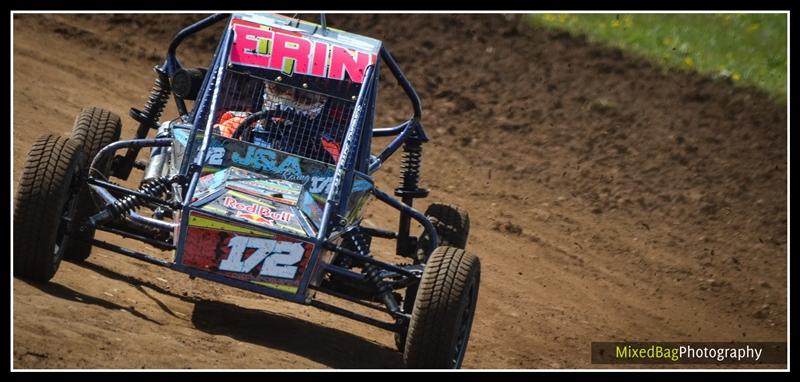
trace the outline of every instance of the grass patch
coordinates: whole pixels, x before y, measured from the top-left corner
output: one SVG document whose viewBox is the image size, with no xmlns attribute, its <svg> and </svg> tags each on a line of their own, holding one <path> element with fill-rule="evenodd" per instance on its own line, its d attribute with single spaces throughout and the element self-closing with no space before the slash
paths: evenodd
<svg viewBox="0 0 800 382">
<path fill-rule="evenodd" d="M 787 89 L 787 14 L 534 14 L 529 16 L 529 20 L 536 25 L 563 29 L 573 33 L 585 34 L 590 41 L 608 44 L 633 52 L 670 67 L 694 70 L 717 77 L 726 78 L 736 84 L 754 85 L 764 90 L 777 100 L 785 102 Z"/>
</svg>

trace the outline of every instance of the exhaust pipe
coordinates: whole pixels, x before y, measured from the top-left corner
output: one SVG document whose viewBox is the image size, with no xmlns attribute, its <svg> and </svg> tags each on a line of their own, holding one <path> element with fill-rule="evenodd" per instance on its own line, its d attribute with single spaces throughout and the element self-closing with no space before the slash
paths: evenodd
<svg viewBox="0 0 800 382">
<path fill-rule="evenodd" d="M 146 181 L 150 179 L 157 178 L 163 175 L 165 165 L 170 153 L 170 147 L 151 147 L 150 158 L 144 172 L 143 181 Z M 171 138 L 171 122 L 168 121 L 161 124 L 157 131 L 156 138 Z"/>
</svg>

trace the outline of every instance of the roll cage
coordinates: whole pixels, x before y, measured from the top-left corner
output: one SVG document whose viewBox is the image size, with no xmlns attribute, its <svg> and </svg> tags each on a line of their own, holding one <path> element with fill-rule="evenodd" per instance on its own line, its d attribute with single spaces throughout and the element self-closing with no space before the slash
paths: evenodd
<svg viewBox="0 0 800 382">
<path fill-rule="evenodd" d="M 208 116 L 217 109 L 219 86 L 229 74 L 226 66 L 233 35 L 231 27 L 226 29 L 199 87 L 199 96 L 190 111 L 186 104 L 188 98 L 171 91 L 177 76 L 186 71 L 176 56 L 177 49 L 186 38 L 230 16 L 225 14 L 213 14 L 183 29 L 171 40 L 164 63 L 155 67 L 157 79 L 147 104 L 143 110 L 131 109 L 131 115 L 139 124 L 135 138 L 116 142 L 103 148 L 92 161 L 91 169 L 118 150 L 127 149 L 126 154 L 114 156 L 111 175 L 127 180 L 132 168 L 146 168 L 136 158 L 140 149 L 146 147 L 156 150 L 171 146 L 174 140 L 160 135 L 164 126 L 158 120 L 171 93 L 180 116 L 173 126 L 188 130 L 190 138 L 183 152 L 199 154 L 184 156 L 175 174 L 144 182 L 137 191 L 114 184 L 91 171 L 86 180 L 92 190 L 111 202 L 86 222 L 79 222 L 79 233 L 96 246 L 203 278 L 313 306 L 392 331 L 406 330 L 410 315 L 401 309 L 392 291 L 418 283 L 425 260 L 417 257 L 418 238 L 409 233 L 412 219 L 420 224 L 428 238 L 425 253 L 430 254 L 438 245 L 437 234 L 431 222 L 421 213 L 413 208 L 414 199 L 427 197 L 428 191 L 418 186 L 422 144 L 429 141 L 421 121 L 422 110 L 419 97 L 385 46 L 380 45 L 376 62 L 367 66 L 341 146 L 325 201 L 318 232 L 310 241 L 315 246 L 309 262 L 315 268 L 324 252 L 328 251 L 371 270 L 361 273 L 333 263 L 320 264 L 318 273 L 337 275 L 371 296 L 355 297 L 349 293 L 310 283 L 313 277 L 304 277 L 297 294 L 289 294 L 204 272 L 181 265 L 189 218 L 193 210 L 192 203 L 211 145 L 214 118 Z M 375 198 L 398 210 L 400 215 L 397 231 L 362 226 L 360 221 L 347 220 L 354 180 L 358 177 L 369 180 L 387 159 L 401 149 L 405 155 L 401 182 L 394 191 L 399 200 L 373 186 L 368 190 Z M 381 65 L 386 66 L 408 96 L 414 113 L 409 119 L 393 127 L 376 128 L 374 124 L 379 74 Z M 408 266 L 394 265 L 374 258 L 368 252 L 343 245 L 342 237 L 373 237 L 396 240 L 396 254 L 415 260 Z M 150 244 L 161 249 L 176 249 L 176 260 L 171 262 L 95 239 L 94 230 L 103 230 Z M 395 321 L 388 323 L 313 299 L 305 291 L 311 289 L 391 314 Z M 174 222 L 141 216 L 131 212 L 137 205 L 149 204 L 169 217 L 175 212 L 181 220 Z M 376 155 L 371 154 L 372 137 L 395 137 Z M 324 17 L 319 25 L 288 19 L 296 28 L 320 28 L 324 34 L 326 27 Z M 112 219 L 127 215 L 137 227 L 113 224 Z M 159 196 L 165 190 L 173 191 L 172 201 Z M 146 137 L 150 130 L 160 131 L 153 140 Z M 158 232 L 155 238 L 148 237 L 148 229 Z M 369 300 L 383 302 L 383 307 L 372 304 Z M 126 196 L 118 200 L 109 193 Z"/>
</svg>

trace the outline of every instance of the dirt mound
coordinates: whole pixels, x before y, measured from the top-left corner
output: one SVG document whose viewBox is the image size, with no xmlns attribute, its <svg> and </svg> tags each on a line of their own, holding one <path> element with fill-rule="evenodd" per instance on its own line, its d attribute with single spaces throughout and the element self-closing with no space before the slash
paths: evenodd
<svg viewBox="0 0 800 382">
<path fill-rule="evenodd" d="M 437 200 L 460 205 L 472 213 L 472 234 L 467 248 L 481 257 L 485 271 L 465 368 L 533 368 L 588 367 L 590 341 L 615 340 L 777 341 L 786 339 L 787 162 L 786 109 L 757 90 L 739 88 L 690 73 L 661 69 L 619 50 L 592 45 L 583 38 L 527 26 L 515 15 L 353 15 L 329 14 L 329 25 L 383 39 L 423 99 L 423 122 L 433 141 L 425 147 L 423 183 L 432 193 L 418 208 Z M 391 334 L 316 310 L 205 282 L 96 249 L 86 265 L 65 264 L 51 283 L 42 287 L 14 279 L 14 367 L 231 368 L 400 367 Z M 70 15 L 14 15 L 14 186 L 29 146 L 40 133 L 66 133 L 82 105 L 99 105 L 123 115 L 124 137 L 132 137 L 135 124 L 127 115 L 128 108 L 143 105 L 157 65 L 172 35 L 198 15 Z M 394 81 L 383 81 L 378 124 L 387 126 L 411 113 Z M 219 26 L 190 39 L 181 52 L 187 64 L 203 66 L 215 47 Z M 379 188 L 392 190 L 400 168 L 395 157 L 377 178 Z M 368 211 L 370 223 L 392 227 L 397 216 L 376 204 Z M 389 253 L 392 243 L 376 241 L 375 248 Z"/>
</svg>

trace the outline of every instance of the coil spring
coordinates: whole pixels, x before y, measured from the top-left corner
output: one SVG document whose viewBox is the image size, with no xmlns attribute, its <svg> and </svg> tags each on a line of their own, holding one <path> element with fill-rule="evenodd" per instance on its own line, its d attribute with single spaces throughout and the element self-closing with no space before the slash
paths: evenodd
<svg viewBox="0 0 800 382">
<path fill-rule="evenodd" d="M 158 75 L 151 90 L 150 94 L 142 112 L 144 119 L 151 122 L 155 125 L 157 125 L 160 117 L 163 112 L 171 92 L 170 84 L 166 74 L 159 70 L 156 70 Z"/>
<path fill-rule="evenodd" d="M 363 256 L 369 256 L 370 244 L 367 240 L 367 236 L 359 231 L 351 235 L 351 239 L 355 248 L 356 252 Z"/>
<path fill-rule="evenodd" d="M 414 192 L 418 190 L 418 187 L 420 176 L 422 150 L 421 141 L 414 139 L 407 139 L 403 146 L 403 151 L 404 151 L 401 164 L 401 178 L 402 180 L 399 189 L 405 191 Z"/>
<path fill-rule="evenodd" d="M 166 176 L 163 176 L 159 178 L 154 178 L 146 181 L 140 186 L 139 191 L 150 196 L 156 197 L 160 197 L 163 193 L 167 191 L 171 183 L 170 178 Z M 128 195 L 113 204 L 111 207 L 115 217 L 125 216 L 139 207 L 143 205 L 144 201 L 139 197 L 135 195 Z"/>
<path fill-rule="evenodd" d="M 365 274 L 367 278 L 375 287 L 379 295 L 383 295 L 392 291 L 391 286 L 385 282 L 383 280 L 380 275 L 381 270 L 376 266 L 369 264 L 365 269 Z"/>
<path fill-rule="evenodd" d="M 359 231 L 349 234 L 348 241 L 344 242 L 346 248 L 352 250 L 362 256 L 369 256 L 369 252 L 370 244 L 367 240 L 367 236 Z M 347 268 L 351 268 L 353 265 L 353 259 L 349 256 L 340 256 L 338 259 L 338 265 Z"/>
</svg>

